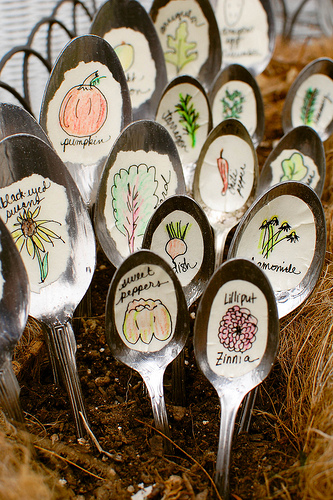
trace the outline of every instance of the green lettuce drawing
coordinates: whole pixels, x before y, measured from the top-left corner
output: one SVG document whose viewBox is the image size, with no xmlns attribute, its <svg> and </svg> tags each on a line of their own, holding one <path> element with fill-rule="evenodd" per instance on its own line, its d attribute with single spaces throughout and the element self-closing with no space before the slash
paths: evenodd
<svg viewBox="0 0 333 500">
<path fill-rule="evenodd" d="M 159 183 L 156 179 L 156 170 L 154 166 L 149 167 L 145 164 L 129 166 L 128 170 L 122 169 L 114 175 L 114 182 L 111 189 L 113 213 L 116 227 L 127 239 L 129 249 L 132 254 L 135 250 L 135 239 L 144 234 L 148 222 L 152 214 L 158 203 L 158 198 L 155 193 Z"/>
<path fill-rule="evenodd" d="M 292 180 L 301 181 L 306 176 L 308 172 L 308 168 L 304 164 L 303 157 L 300 153 L 296 153 L 291 154 L 293 155 L 288 159 L 283 160 L 281 164 L 284 173 L 285 174 L 281 176 L 280 181 L 287 181 Z"/>
<path fill-rule="evenodd" d="M 167 47 L 172 50 L 165 52 L 165 61 L 175 66 L 176 69 L 178 75 L 185 65 L 197 59 L 198 55 L 198 52 L 194 50 L 198 44 L 195 42 L 187 42 L 188 34 L 188 30 L 187 21 L 182 21 L 176 30 L 175 37 L 171 35 L 167 35 Z"/>
</svg>

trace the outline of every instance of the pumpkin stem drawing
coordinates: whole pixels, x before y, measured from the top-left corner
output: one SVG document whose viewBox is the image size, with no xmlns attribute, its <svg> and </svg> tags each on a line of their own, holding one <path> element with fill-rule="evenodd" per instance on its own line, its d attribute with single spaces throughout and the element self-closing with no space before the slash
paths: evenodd
<svg viewBox="0 0 333 500">
<path fill-rule="evenodd" d="M 95 134 L 101 129 L 105 122 L 107 117 L 108 106 L 107 101 L 104 95 L 98 87 L 101 79 L 107 77 L 98 75 L 98 71 L 95 71 L 84 79 L 82 83 L 71 88 L 67 93 L 62 101 L 59 113 L 59 123 L 61 127 L 68 135 L 78 137 L 89 137 Z"/>
</svg>

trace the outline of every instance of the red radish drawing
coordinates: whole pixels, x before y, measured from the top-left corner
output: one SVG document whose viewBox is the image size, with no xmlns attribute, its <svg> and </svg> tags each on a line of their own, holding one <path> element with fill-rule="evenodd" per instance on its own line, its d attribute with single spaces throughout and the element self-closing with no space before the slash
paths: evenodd
<svg viewBox="0 0 333 500">
<path fill-rule="evenodd" d="M 185 241 L 185 237 L 191 225 L 188 222 L 185 226 L 181 226 L 181 222 L 178 222 L 175 224 L 172 222 L 166 225 L 166 229 L 169 237 L 169 240 L 165 246 L 165 250 L 174 263 L 175 258 L 180 255 L 184 255 L 187 251 L 187 245 Z"/>
<path fill-rule="evenodd" d="M 225 21 L 228 26 L 235 26 L 239 21 L 241 17 L 244 4 L 244 0 L 225 0 L 224 3 L 224 7 Z"/>
<path fill-rule="evenodd" d="M 99 76 L 97 70 L 84 80 L 83 83 L 70 89 L 65 96 L 60 107 L 59 118 L 59 122 L 62 129 L 69 135 L 79 137 L 88 137 L 98 132 L 104 124 L 107 116 L 107 101 L 104 95 L 97 87 L 100 81 L 104 76 Z"/>
<path fill-rule="evenodd" d="M 222 148 L 220 152 L 220 156 L 217 160 L 217 165 L 219 172 L 220 173 L 223 185 L 221 193 L 223 197 L 225 195 L 228 187 L 228 179 L 229 165 L 226 159 L 222 156 L 223 152 Z"/>
</svg>

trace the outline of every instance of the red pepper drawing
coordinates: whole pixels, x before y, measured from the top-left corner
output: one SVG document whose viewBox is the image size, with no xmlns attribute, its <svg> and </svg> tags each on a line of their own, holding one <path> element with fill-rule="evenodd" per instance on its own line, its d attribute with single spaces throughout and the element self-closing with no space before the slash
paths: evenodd
<svg viewBox="0 0 333 500">
<path fill-rule="evenodd" d="M 217 160 L 217 164 L 218 168 L 222 180 L 223 186 L 221 193 L 223 195 L 225 195 L 228 187 L 228 178 L 229 166 L 227 160 L 222 156 L 223 152 L 222 148 L 220 152 L 220 156 Z"/>
</svg>

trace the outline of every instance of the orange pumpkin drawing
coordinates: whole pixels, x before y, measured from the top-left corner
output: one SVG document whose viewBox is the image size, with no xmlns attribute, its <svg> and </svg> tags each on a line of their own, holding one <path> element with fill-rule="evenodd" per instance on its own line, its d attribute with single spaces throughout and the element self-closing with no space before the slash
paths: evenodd
<svg viewBox="0 0 333 500">
<path fill-rule="evenodd" d="M 107 115 L 108 107 L 106 98 L 103 94 L 97 87 L 101 78 L 106 78 L 103 76 L 100 78 L 96 70 L 84 80 L 82 84 L 71 88 L 67 93 L 64 98 L 61 105 L 59 115 L 59 122 L 62 129 L 69 135 L 79 137 L 87 137 L 96 134 L 101 128 L 105 122 Z"/>
</svg>

